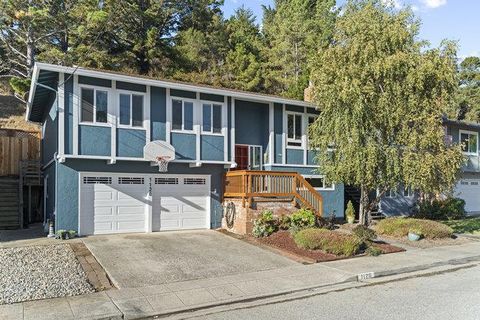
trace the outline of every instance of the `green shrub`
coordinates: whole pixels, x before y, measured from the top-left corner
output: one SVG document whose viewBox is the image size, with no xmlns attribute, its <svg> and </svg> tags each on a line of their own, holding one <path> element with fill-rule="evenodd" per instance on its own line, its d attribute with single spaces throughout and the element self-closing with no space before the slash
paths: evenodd
<svg viewBox="0 0 480 320">
<path fill-rule="evenodd" d="M 372 241 L 377 238 L 377 234 L 374 230 L 370 229 L 363 225 L 359 225 L 354 228 L 353 227 L 352 233 L 356 236 L 363 242 L 368 242 Z"/>
<path fill-rule="evenodd" d="M 396 237 L 403 237 L 407 236 L 410 229 L 414 228 L 421 232 L 425 238 L 430 239 L 446 238 L 450 238 L 453 233 L 453 229 L 441 223 L 435 221 L 410 218 L 388 218 L 378 222 L 376 226 L 376 231 L 380 234 Z"/>
<path fill-rule="evenodd" d="M 380 248 L 372 246 L 369 246 L 365 251 L 366 254 L 370 256 L 378 256 L 382 254 L 383 252 Z"/>
<path fill-rule="evenodd" d="M 465 200 L 458 198 L 446 198 L 448 199 L 441 200 L 425 201 L 419 204 L 418 212 L 414 214 L 414 217 L 422 219 L 439 220 L 455 220 L 462 219 L 466 217 L 465 206 Z"/>
<path fill-rule="evenodd" d="M 353 205 L 351 201 L 349 200 L 347 204 L 347 207 L 345 211 L 345 215 L 347 219 L 347 220 L 352 219 L 354 220 L 355 218 L 355 210 Z"/>
<path fill-rule="evenodd" d="M 294 239 L 297 245 L 302 248 L 312 250 L 321 250 L 328 253 L 345 256 L 351 256 L 359 251 L 362 243 L 356 236 L 345 234 L 324 229 L 309 228 L 300 231 L 294 235 Z"/>
<path fill-rule="evenodd" d="M 282 230 L 288 230 L 290 228 L 291 220 L 290 216 L 288 215 L 281 215 L 279 219 L 279 229 Z"/>
<path fill-rule="evenodd" d="M 253 236 L 257 237 L 257 238 L 261 237 L 265 237 L 270 235 L 277 231 L 279 227 L 279 220 L 274 216 L 272 211 L 265 210 L 259 215 L 258 219 L 254 220 L 254 223 L 252 231 Z"/>
<path fill-rule="evenodd" d="M 315 226 L 315 221 L 316 219 L 314 214 L 311 210 L 305 209 L 302 208 L 294 213 L 290 216 L 290 228 L 294 233 L 307 228 L 311 228 Z"/>
</svg>

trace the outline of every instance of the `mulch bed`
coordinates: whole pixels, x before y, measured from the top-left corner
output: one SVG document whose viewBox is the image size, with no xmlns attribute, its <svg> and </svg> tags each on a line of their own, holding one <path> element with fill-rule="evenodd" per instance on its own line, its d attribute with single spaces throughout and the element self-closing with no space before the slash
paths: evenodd
<svg viewBox="0 0 480 320">
<path fill-rule="evenodd" d="M 323 262 L 351 258 L 352 257 L 340 256 L 323 252 L 319 250 L 310 250 L 299 248 L 296 244 L 290 232 L 286 231 L 280 231 L 264 238 L 255 238 L 247 235 L 246 240 L 251 243 L 256 243 L 277 249 L 281 252 L 298 257 L 304 258 L 308 262 L 314 263 L 315 262 Z M 372 245 L 380 249 L 381 249 L 383 254 L 402 252 L 406 250 L 381 241 L 378 241 Z M 359 254 L 353 257 L 365 256 L 365 254 Z"/>
</svg>

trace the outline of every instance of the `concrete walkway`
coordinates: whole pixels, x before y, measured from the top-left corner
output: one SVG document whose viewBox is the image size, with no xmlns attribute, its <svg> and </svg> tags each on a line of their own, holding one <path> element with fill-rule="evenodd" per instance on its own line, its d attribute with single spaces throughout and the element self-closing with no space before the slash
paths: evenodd
<svg viewBox="0 0 480 320">
<path fill-rule="evenodd" d="M 456 268 L 460 265 L 480 260 L 480 242 L 473 241 L 463 245 L 412 250 L 407 252 L 371 257 L 365 257 L 308 265 L 297 265 L 268 270 L 238 274 L 206 279 L 186 281 L 142 287 L 113 290 L 81 296 L 36 301 L 0 306 L 0 319 L 50 319 L 54 318 L 71 319 L 134 319 L 148 317 L 173 315 L 181 312 L 197 310 L 242 302 L 273 298 L 281 299 L 282 295 L 295 293 L 300 294 L 305 291 L 317 288 L 324 288 L 341 284 L 353 286 L 359 286 L 358 274 L 368 273 L 370 277 L 379 277 L 439 268 Z"/>
</svg>

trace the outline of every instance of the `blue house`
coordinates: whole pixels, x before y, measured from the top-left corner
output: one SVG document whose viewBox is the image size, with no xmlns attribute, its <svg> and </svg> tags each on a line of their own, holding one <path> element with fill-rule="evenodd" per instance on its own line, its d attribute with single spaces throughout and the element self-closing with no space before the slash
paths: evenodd
<svg viewBox="0 0 480 320">
<path fill-rule="evenodd" d="M 464 154 L 466 158 L 466 162 L 462 169 L 457 183 L 453 191 L 453 196 L 464 199 L 466 203 L 465 208 L 468 215 L 476 215 L 480 214 L 480 163 L 479 144 L 480 124 L 463 121 L 444 119 L 445 137 L 446 144 L 461 144 Z M 390 190 L 382 197 L 378 211 L 387 216 L 406 215 L 410 214 L 416 202 L 418 194 L 409 189 L 399 187 L 398 190 Z"/>
<path fill-rule="evenodd" d="M 319 114 L 310 103 L 269 95 L 143 77 L 113 72 L 37 63 L 34 68 L 27 112 L 27 120 L 42 123 L 42 166 L 44 181 L 44 220 L 54 219 L 56 229 L 75 229 L 82 235 L 129 232 L 140 232 L 219 227 L 222 219 L 225 175 L 230 170 L 255 170 L 269 172 L 296 172 L 309 183 L 299 189 L 303 194 L 302 201 L 308 203 L 308 190 L 315 190 L 322 198 L 324 216 L 333 212 L 338 216 L 344 216 L 344 188 L 342 184 L 328 185 L 316 170 L 313 152 L 308 149 L 307 126 Z M 158 141 L 174 150 L 174 160 L 169 163 L 167 172 L 160 172 L 154 161 L 145 155 L 144 148 Z M 262 188 L 269 185 L 264 178 Z"/>
</svg>

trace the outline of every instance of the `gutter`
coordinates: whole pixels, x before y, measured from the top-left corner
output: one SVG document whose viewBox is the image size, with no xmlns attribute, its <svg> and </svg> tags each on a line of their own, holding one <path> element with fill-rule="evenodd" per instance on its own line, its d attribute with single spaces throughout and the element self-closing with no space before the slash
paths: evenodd
<svg viewBox="0 0 480 320">
<path fill-rule="evenodd" d="M 32 122 L 28 119 L 30 118 L 31 108 L 33 102 L 33 98 L 35 94 L 36 89 L 36 85 L 38 81 L 39 71 L 37 64 L 35 64 L 33 68 L 32 79 L 31 85 L 30 87 L 29 96 L 27 102 L 27 107 L 25 120 L 28 122 Z"/>
</svg>

